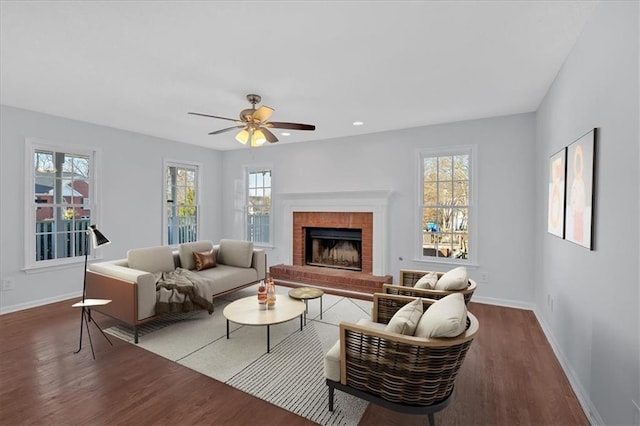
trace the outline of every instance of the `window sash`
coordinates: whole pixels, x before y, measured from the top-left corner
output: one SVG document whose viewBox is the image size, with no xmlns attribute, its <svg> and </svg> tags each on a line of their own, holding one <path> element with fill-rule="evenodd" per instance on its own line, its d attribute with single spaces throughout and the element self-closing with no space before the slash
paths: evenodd
<svg viewBox="0 0 640 426">
<path fill-rule="evenodd" d="M 164 195 L 163 228 L 163 240 L 166 245 L 173 245 L 197 241 L 199 234 L 200 223 L 199 218 L 200 176 L 200 165 L 191 163 L 165 161 L 164 170 L 164 186 L 163 191 Z"/>
<path fill-rule="evenodd" d="M 95 172 L 95 151 L 87 150 L 27 137 L 25 147 L 25 154 L 28 189 L 25 193 L 25 208 L 26 212 L 24 262 L 26 270 L 37 268 L 78 262 L 84 259 L 85 253 L 95 259 L 95 254 L 91 252 L 87 231 L 89 225 L 97 219 L 95 204 L 96 195 Z"/>
<path fill-rule="evenodd" d="M 272 238 L 272 226 L 273 222 L 272 211 L 273 202 L 272 197 L 272 176 L 273 176 L 271 167 L 257 167 L 251 168 L 247 167 L 245 170 L 246 181 L 245 200 L 246 209 L 245 222 L 245 227 L 246 239 L 258 244 L 271 244 Z"/>
<path fill-rule="evenodd" d="M 433 261 L 440 263 L 454 263 L 465 264 L 474 263 L 476 258 L 475 241 L 474 199 L 475 171 L 475 147 L 466 146 L 451 149 L 418 151 L 418 188 L 417 192 L 418 204 L 416 215 L 416 221 L 419 236 L 416 241 L 416 260 Z"/>
</svg>

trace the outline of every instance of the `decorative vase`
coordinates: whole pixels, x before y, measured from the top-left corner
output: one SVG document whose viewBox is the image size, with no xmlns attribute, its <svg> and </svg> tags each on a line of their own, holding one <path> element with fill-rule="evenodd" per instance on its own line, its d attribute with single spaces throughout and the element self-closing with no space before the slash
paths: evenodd
<svg viewBox="0 0 640 426">
<path fill-rule="evenodd" d="M 276 298 L 275 285 L 272 279 L 268 278 L 267 289 L 267 305 L 268 309 L 273 309 L 275 306 Z"/>
<path fill-rule="evenodd" d="M 259 310 L 263 310 L 267 309 L 267 301 L 268 297 L 267 292 L 267 287 L 264 280 L 261 280 L 258 289 L 258 298 Z"/>
</svg>

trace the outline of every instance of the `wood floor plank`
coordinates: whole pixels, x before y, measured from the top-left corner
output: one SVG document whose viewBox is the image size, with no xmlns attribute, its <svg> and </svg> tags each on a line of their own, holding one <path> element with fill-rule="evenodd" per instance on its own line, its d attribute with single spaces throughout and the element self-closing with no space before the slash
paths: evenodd
<svg viewBox="0 0 640 426">
<path fill-rule="evenodd" d="M 84 424 L 95 425 L 205 425 L 310 425 L 309 421 L 131 344 L 112 338 L 113 347 L 91 325 L 96 358 L 94 362 L 87 340 L 83 342 L 83 350 L 77 355 L 80 312 L 70 306 L 75 301 L 67 301 L 0 316 L 0 424 L 15 425 L 31 424 L 66 425 Z M 469 352 L 457 379 L 455 400 L 450 406 L 436 415 L 438 425 L 588 425 L 588 421 L 532 312 L 528 311 L 471 303 L 469 308 L 479 319 L 480 331 Z M 399 425 L 426 424 L 426 417 L 402 415 L 370 404 L 361 421 L 360 425 Z M 114 323 L 97 313 L 95 319 L 106 328 Z"/>
</svg>

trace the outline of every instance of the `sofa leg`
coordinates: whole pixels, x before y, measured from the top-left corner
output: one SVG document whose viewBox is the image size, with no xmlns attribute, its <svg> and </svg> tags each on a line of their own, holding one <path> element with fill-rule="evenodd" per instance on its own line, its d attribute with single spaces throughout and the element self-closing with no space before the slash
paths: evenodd
<svg viewBox="0 0 640 426">
<path fill-rule="evenodd" d="M 329 410 L 331 413 L 334 409 L 333 405 L 334 399 L 334 388 L 331 386 L 328 387 L 329 393 Z"/>
<path fill-rule="evenodd" d="M 135 344 L 138 344 L 139 338 L 138 327 L 136 326 L 134 326 L 134 340 Z"/>
</svg>

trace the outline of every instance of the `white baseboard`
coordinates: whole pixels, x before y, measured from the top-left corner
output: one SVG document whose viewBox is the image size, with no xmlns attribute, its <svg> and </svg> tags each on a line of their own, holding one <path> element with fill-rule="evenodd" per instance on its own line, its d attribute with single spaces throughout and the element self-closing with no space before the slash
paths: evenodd
<svg viewBox="0 0 640 426">
<path fill-rule="evenodd" d="M 569 382 L 581 406 L 591 425 L 603 425 L 605 424 L 587 393 L 580 383 L 574 371 L 571 367 L 567 359 L 554 338 L 550 328 L 537 309 L 533 309 L 534 314 L 544 333 Z"/>
<path fill-rule="evenodd" d="M 479 303 L 499 306 L 513 308 L 528 310 L 534 310 L 534 306 L 532 304 L 523 302 L 505 299 L 492 298 L 488 297 L 480 297 L 474 294 L 470 302 L 475 302 Z"/>
<path fill-rule="evenodd" d="M 82 292 L 75 292 L 71 293 L 65 294 L 49 298 L 32 301 L 25 303 L 7 306 L 0 306 L 0 315 L 2 315 L 19 311 L 26 309 L 37 307 L 70 299 L 78 297 L 82 297 Z"/>
</svg>

